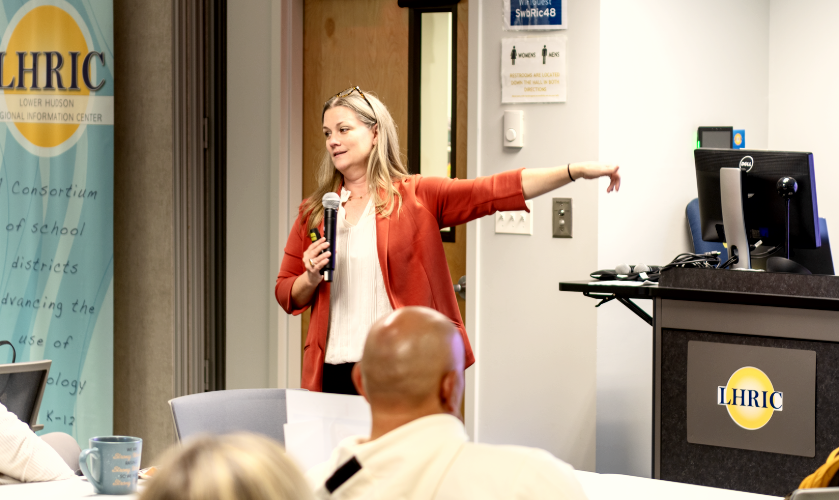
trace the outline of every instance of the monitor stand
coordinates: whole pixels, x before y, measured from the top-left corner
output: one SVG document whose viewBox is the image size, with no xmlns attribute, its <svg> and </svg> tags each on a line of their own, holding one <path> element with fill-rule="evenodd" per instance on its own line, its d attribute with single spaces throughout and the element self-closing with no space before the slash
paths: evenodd
<svg viewBox="0 0 839 500">
<path fill-rule="evenodd" d="M 767 259 L 766 268 L 766 272 L 784 273 L 803 274 L 807 275 L 812 274 L 807 268 L 796 262 L 787 258 L 781 257 L 771 257 Z"/>
<path fill-rule="evenodd" d="M 730 256 L 737 256 L 739 260 L 730 267 L 733 269 L 751 269 L 750 252 L 745 223 L 743 203 L 742 178 L 743 174 L 740 168 L 720 168 L 720 193 L 725 237 Z"/>
</svg>

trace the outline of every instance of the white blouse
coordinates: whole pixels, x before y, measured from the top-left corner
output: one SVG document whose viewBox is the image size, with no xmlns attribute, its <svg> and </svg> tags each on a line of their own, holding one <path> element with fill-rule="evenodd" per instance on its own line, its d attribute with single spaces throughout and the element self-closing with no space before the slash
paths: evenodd
<svg viewBox="0 0 839 500">
<path fill-rule="evenodd" d="M 370 327 L 379 319 L 393 311 L 385 287 L 377 252 L 375 208 L 371 198 L 358 222 L 354 226 L 347 221 L 343 203 L 348 199 L 350 192 L 342 188 L 340 205 L 338 211 L 335 270 L 330 296 L 330 321 L 325 360 L 329 364 L 356 362 L 361 359 L 364 345 Z"/>
</svg>

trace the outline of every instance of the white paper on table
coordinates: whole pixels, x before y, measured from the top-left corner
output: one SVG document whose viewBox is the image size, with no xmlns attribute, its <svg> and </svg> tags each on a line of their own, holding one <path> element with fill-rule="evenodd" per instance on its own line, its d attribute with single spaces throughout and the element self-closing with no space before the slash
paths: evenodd
<svg viewBox="0 0 839 500">
<path fill-rule="evenodd" d="M 363 397 L 293 390 L 287 390 L 286 395 L 287 401 L 287 422 L 284 427 L 286 450 L 297 462 L 304 471 L 327 460 L 337 445 L 345 438 L 356 435 L 369 436 L 371 428 L 371 417 L 369 405 Z"/>
<path fill-rule="evenodd" d="M 100 498 L 115 498 L 110 495 L 96 494 L 93 486 L 84 477 L 75 477 L 70 479 L 54 481 L 0 485 L 0 497 L 4 500 L 53 500 L 57 499 L 68 500 Z M 141 479 L 138 483 L 138 493 L 120 496 L 120 500 L 135 500 L 145 487 L 146 481 Z"/>
</svg>

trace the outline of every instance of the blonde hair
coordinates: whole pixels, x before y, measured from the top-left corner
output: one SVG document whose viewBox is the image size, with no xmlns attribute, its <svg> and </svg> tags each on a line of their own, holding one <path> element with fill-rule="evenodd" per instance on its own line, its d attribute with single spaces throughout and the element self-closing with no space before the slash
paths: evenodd
<svg viewBox="0 0 839 500">
<path fill-rule="evenodd" d="M 372 196 L 377 213 L 387 217 L 391 216 L 396 198 L 401 208 L 402 196 L 393 184 L 409 176 L 408 172 L 401 158 L 396 125 L 386 106 L 377 98 L 367 92 L 363 92 L 368 101 L 357 92 L 343 97 L 333 97 L 324 104 L 322 112 L 322 122 L 326 110 L 340 106 L 345 107 L 355 112 L 357 118 L 370 129 L 378 125 L 378 139 L 368 159 L 367 172 L 368 191 Z M 303 216 L 308 218 L 308 229 L 317 227 L 323 218 L 322 198 L 325 193 L 338 191 L 343 179 L 342 174 L 335 168 L 329 151 L 325 151 L 316 173 L 317 188 L 305 201 L 302 210 Z"/>
<path fill-rule="evenodd" d="M 245 433 L 238 433 L 221 436 L 204 436 L 191 439 L 186 445 L 174 448 L 167 453 L 160 467 L 140 496 L 140 500 L 282 500 L 313 499 L 313 493 L 299 470 L 286 455 L 280 444 L 266 437 Z"/>
</svg>

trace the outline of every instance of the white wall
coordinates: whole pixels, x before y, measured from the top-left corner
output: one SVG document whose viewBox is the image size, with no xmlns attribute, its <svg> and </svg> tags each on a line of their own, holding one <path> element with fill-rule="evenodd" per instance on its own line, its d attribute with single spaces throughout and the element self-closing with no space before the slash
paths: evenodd
<svg viewBox="0 0 839 500">
<path fill-rule="evenodd" d="M 467 303 L 467 329 L 473 338 L 477 359 L 467 394 L 474 390 L 474 438 L 481 442 L 529 445 L 544 448 L 581 470 L 595 470 L 595 312 L 592 301 L 581 296 L 557 291 L 560 280 L 580 279 L 597 265 L 597 183 L 580 181 L 535 200 L 533 236 L 494 235 L 494 220 L 490 217 L 469 224 L 467 269 L 469 284 Z M 597 158 L 598 147 L 599 2 L 569 2 L 568 57 L 568 103 L 502 105 L 500 84 L 501 38 L 545 34 L 502 31 L 502 0 L 470 1 L 469 50 L 469 123 L 468 176 L 472 178 L 521 167 L 546 167 Z M 575 214 L 573 239 L 551 238 L 551 196 L 573 197 Z M 525 146 L 520 152 L 502 147 L 503 110 L 524 109 Z"/>
<path fill-rule="evenodd" d="M 289 317 L 277 305 L 273 292 L 283 248 L 301 198 L 302 173 L 301 162 L 302 136 L 298 125 L 302 98 L 302 0 L 251 0 L 228 10 L 228 49 L 227 266 L 227 347 L 227 389 L 299 386 L 300 319 Z"/>
<path fill-rule="evenodd" d="M 770 4 L 769 47 L 769 148 L 775 150 L 809 151 L 813 153 L 817 185 L 819 215 L 827 220 L 829 233 L 833 234 L 835 243 L 839 239 L 839 199 L 831 195 L 832 188 L 839 183 L 839 143 L 837 139 L 839 135 L 839 93 L 839 59 L 835 56 L 839 50 L 839 41 L 832 32 L 833 22 L 839 15 L 839 3 L 832 0 L 772 0 Z M 833 249 L 835 269 L 838 262 L 837 251 Z"/>
<path fill-rule="evenodd" d="M 619 163 L 624 183 L 618 196 L 599 196 L 598 219 L 599 234 L 597 268 L 613 268 L 619 263 L 665 264 L 689 247 L 684 207 L 696 194 L 693 152 L 698 125 L 727 125 L 746 129 L 747 147 L 760 149 L 768 146 L 769 3 L 763 0 L 684 2 L 664 0 L 601 0 L 600 39 L 600 160 Z M 651 456 L 652 355 L 651 328 L 621 305 L 614 302 L 597 309 L 597 472 L 650 476 Z M 639 301 L 641 306 L 651 307 L 650 301 Z"/>
</svg>

